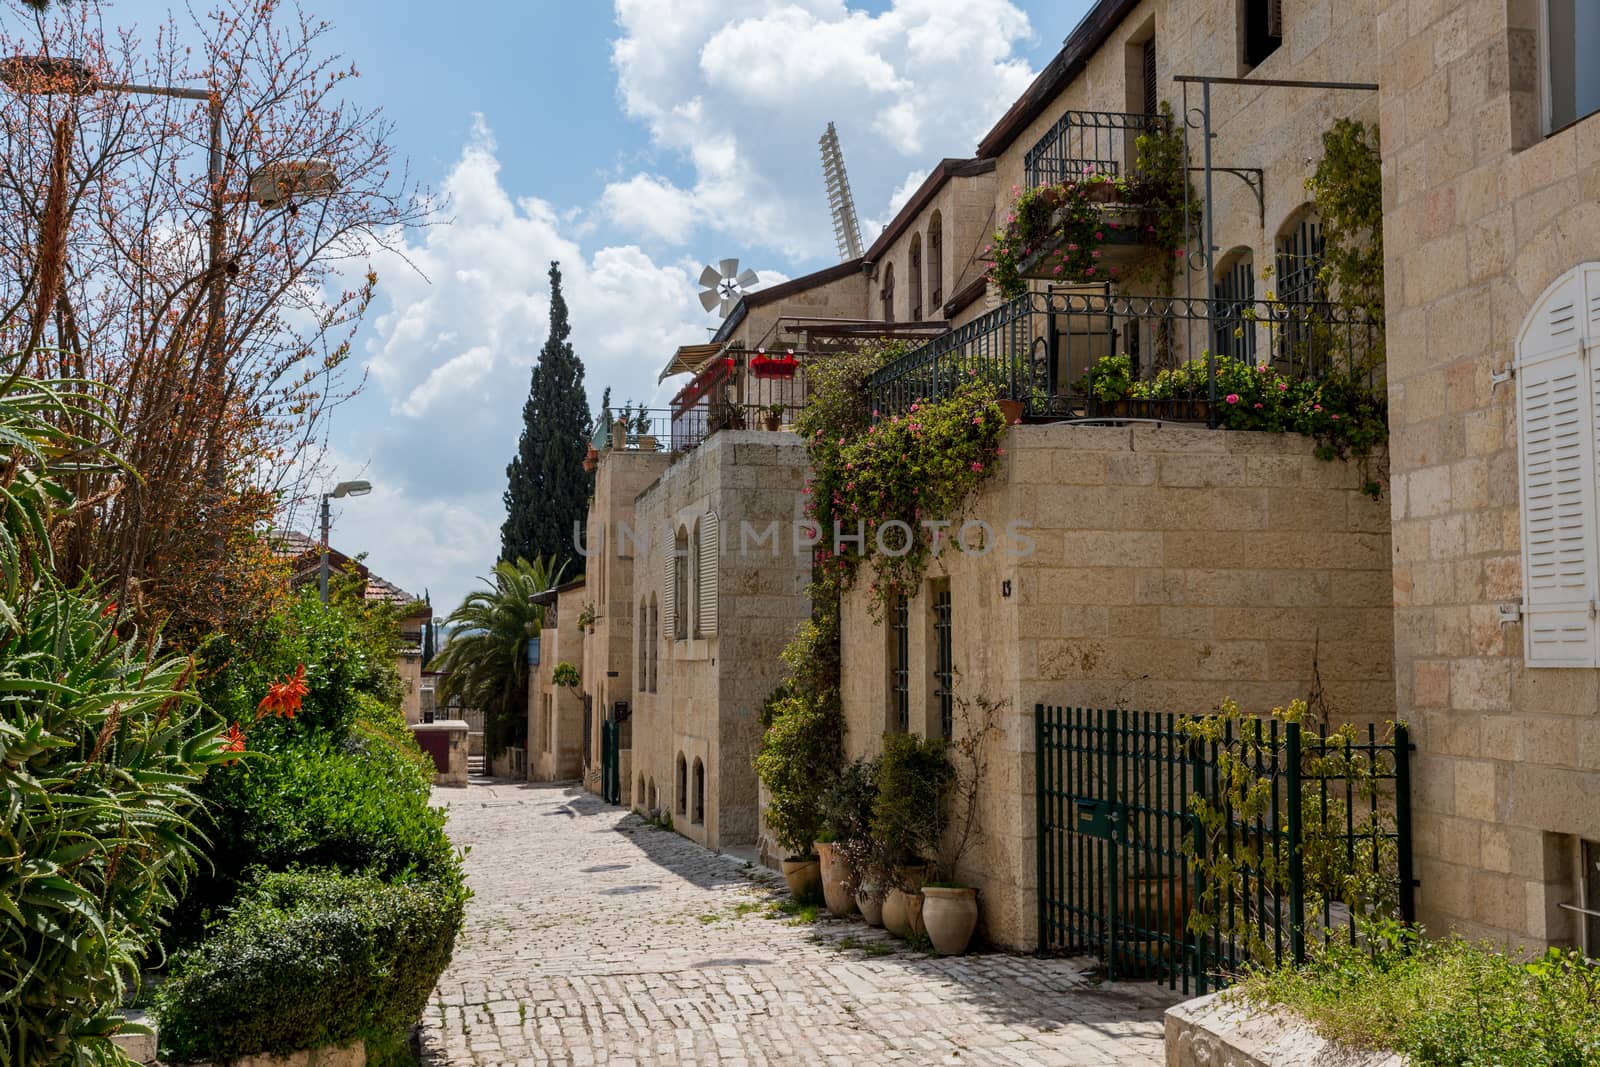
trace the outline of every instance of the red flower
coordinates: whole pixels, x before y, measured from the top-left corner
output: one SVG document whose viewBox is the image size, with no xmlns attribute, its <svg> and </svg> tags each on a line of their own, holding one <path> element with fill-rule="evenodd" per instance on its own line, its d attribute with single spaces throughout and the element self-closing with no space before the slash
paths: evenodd
<svg viewBox="0 0 1600 1067">
<path fill-rule="evenodd" d="M 244 733 L 240 731 L 238 724 L 234 722 L 228 732 L 220 738 L 222 743 L 220 751 L 227 753 L 243 753 L 246 749 L 246 739 Z M 231 764 L 237 761 L 230 759 L 223 762 Z"/>
<path fill-rule="evenodd" d="M 117 602 L 111 601 L 104 606 L 100 614 L 102 618 L 115 616 L 119 610 L 119 606 Z"/>
<path fill-rule="evenodd" d="M 282 681 L 273 684 L 258 705 L 258 719 L 270 714 L 293 719 L 309 691 L 305 681 L 305 665 L 301 664 L 294 675 L 286 675 Z"/>
</svg>

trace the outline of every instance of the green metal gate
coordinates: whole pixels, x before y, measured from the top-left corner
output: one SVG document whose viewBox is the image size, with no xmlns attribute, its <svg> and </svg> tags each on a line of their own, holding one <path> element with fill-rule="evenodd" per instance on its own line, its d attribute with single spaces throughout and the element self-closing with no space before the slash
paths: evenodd
<svg viewBox="0 0 1600 1067">
<path fill-rule="evenodd" d="M 1345 924 L 1353 931 L 1359 901 L 1340 901 L 1333 882 L 1374 887 L 1405 921 L 1414 921 L 1414 879 L 1411 866 L 1409 741 L 1403 725 L 1383 740 L 1372 725 L 1353 736 L 1311 737 L 1296 722 L 1264 721 L 1226 722 L 1216 737 L 1193 738 L 1174 714 L 1040 706 L 1036 708 L 1038 914 L 1040 952 L 1097 954 L 1111 977 L 1145 978 L 1203 993 L 1249 962 L 1304 961 L 1307 935 L 1328 937 Z M 1342 868 L 1337 880 L 1307 873 L 1305 853 L 1312 840 Z M 1233 856 L 1236 876 L 1226 885 L 1208 882 L 1202 857 Z M 1242 767 L 1260 788 L 1242 807 L 1228 784 Z M 1196 798 L 1213 817 L 1208 828 L 1196 813 Z"/>
<path fill-rule="evenodd" d="M 621 798 L 620 754 L 620 723 L 612 719 L 606 719 L 601 721 L 601 791 L 602 799 L 611 804 L 620 804 Z"/>
</svg>

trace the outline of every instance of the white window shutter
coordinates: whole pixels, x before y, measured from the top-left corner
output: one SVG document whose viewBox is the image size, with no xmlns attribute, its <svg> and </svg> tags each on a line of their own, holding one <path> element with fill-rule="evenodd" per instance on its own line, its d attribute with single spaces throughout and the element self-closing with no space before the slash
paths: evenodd
<svg viewBox="0 0 1600 1067">
<path fill-rule="evenodd" d="M 662 620 L 664 624 L 664 631 L 668 636 L 669 640 L 674 638 L 677 632 L 676 625 L 678 607 L 676 597 L 678 569 L 683 563 L 678 559 L 675 532 L 669 528 L 666 533 L 664 567 L 663 571 L 664 583 L 662 602 Z"/>
<path fill-rule="evenodd" d="M 1597 529 L 1597 463 L 1600 459 L 1600 369 L 1590 327 L 1588 288 L 1600 301 L 1600 270 L 1579 269 L 1551 288 L 1532 312 L 1519 338 L 1516 371 L 1517 388 L 1524 593 L 1524 656 L 1528 667 L 1600 667 L 1600 622 L 1596 616 L 1600 595 L 1600 533 Z"/>
<path fill-rule="evenodd" d="M 700 636 L 710 636 L 716 634 L 719 612 L 718 577 L 719 539 L 718 518 L 714 512 L 707 512 L 701 521 L 700 532 L 697 600 L 698 606 L 697 628 Z"/>
</svg>

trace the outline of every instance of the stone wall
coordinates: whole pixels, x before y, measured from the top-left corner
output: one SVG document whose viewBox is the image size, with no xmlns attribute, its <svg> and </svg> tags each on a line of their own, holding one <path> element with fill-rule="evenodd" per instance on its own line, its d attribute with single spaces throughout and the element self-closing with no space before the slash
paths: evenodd
<svg viewBox="0 0 1600 1067">
<path fill-rule="evenodd" d="M 1514 607 L 1522 592 L 1515 380 L 1496 387 L 1493 376 L 1510 368 L 1518 332 L 1542 291 L 1570 269 L 1600 255 L 1600 116 L 1591 116 L 1545 138 L 1539 120 L 1539 5 L 1533 0 L 1465 0 L 1452 4 L 1383 0 L 1374 41 L 1381 63 L 1388 351 L 1393 456 L 1397 701 L 1418 742 L 1416 817 L 1420 912 L 1428 927 L 1513 941 L 1574 942 L 1573 915 L 1558 906 L 1573 900 L 1577 840 L 1600 838 L 1600 672 L 1590 669 L 1526 669 L 1521 624 L 1500 622 L 1500 605 Z"/>
<path fill-rule="evenodd" d="M 909 259 L 913 235 L 920 235 L 923 263 L 923 320 L 943 319 L 942 303 L 951 299 L 957 291 L 987 271 L 990 264 L 982 258 L 995 228 L 996 197 L 995 174 L 993 170 L 981 174 L 949 178 L 918 214 L 912 225 L 881 253 L 870 277 L 864 276 L 861 283 L 868 291 L 868 318 L 882 318 L 881 290 L 887 265 L 893 264 L 896 283 L 894 319 L 910 321 L 913 306 L 912 281 Z M 929 234 L 935 212 L 940 218 L 943 255 L 941 305 L 936 307 L 929 302 Z"/>
<path fill-rule="evenodd" d="M 554 667 L 563 659 L 577 666 L 583 662 L 584 635 L 577 624 L 585 594 L 583 587 L 559 595 L 552 622 L 551 609 L 546 608 L 546 623 L 541 632 L 541 661 L 537 671 L 531 673 L 529 688 L 529 741 L 528 774 L 532 781 L 563 781 L 581 778 L 584 770 L 583 706 L 581 689 L 555 686 L 552 679 Z"/>
<path fill-rule="evenodd" d="M 808 611 L 804 591 L 811 556 L 793 551 L 793 524 L 802 516 L 801 489 L 807 467 L 804 446 L 789 432 L 722 431 L 678 459 L 638 498 L 636 516 L 648 540 L 634 567 L 635 600 L 651 591 L 663 596 L 670 534 L 679 527 L 689 530 L 710 511 L 718 516 L 719 544 L 717 633 L 706 637 L 672 641 L 663 607 L 654 692 L 636 690 L 632 737 L 631 803 L 646 809 L 653 793 L 659 806 L 671 812 L 676 830 L 711 847 L 754 844 L 758 831 L 758 799 L 753 766 L 761 702 L 783 677 L 779 653 Z M 692 793 L 697 763 L 704 780 L 704 818 L 695 819 Z M 754 542 L 771 525 L 776 526 L 778 552 L 770 541 Z M 687 788 L 679 789 L 677 763 L 682 756 Z"/>
<path fill-rule="evenodd" d="M 1353 465 L 1317 461 L 1309 440 L 1295 436 L 1153 426 L 1107 427 L 1055 425 L 1012 428 L 1002 469 L 978 495 L 966 518 L 986 522 L 998 540 L 988 553 L 945 551 L 929 570 L 928 581 L 948 581 L 953 607 L 952 645 L 959 697 L 1007 701 L 980 805 L 984 839 L 957 874 L 980 888 L 987 937 L 1008 947 L 1031 947 L 1036 939 L 1033 708 L 1039 703 L 1204 714 L 1229 695 L 1249 710 L 1265 712 L 1311 690 L 1314 658 L 1329 701 L 1341 720 L 1382 721 L 1393 716 L 1389 507 L 1359 493 L 1363 477 Z M 876 754 L 894 713 L 889 700 L 890 633 L 871 618 L 863 582 L 847 598 L 843 621 L 844 692 L 850 755 Z M 930 598 L 927 585 L 909 604 L 911 730 L 925 734 L 938 729 Z M 1000 536 L 1014 520 L 1028 525 L 1031 555 L 1019 539 Z M 980 544 L 976 526 L 967 544 Z"/>
</svg>

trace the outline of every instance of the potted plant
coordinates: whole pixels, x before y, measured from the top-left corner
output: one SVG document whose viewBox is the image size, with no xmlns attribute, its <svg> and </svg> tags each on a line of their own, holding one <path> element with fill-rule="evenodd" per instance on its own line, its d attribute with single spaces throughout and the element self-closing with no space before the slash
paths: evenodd
<svg viewBox="0 0 1600 1067">
<path fill-rule="evenodd" d="M 872 850 L 871 823 L 877 771 L 876 760 L 857 759 L 841 768 L 826 793 L 824 804 L 824 827 L 815 846 L 820 859 L 824 898 L 831 913 L 844 918 L 857 906 L 873 925 L 881 925 L 881 894 L 868 892 L 864 901 L 858 872 L 870 871 Z"/>
<path fill-rule="evenodd" d="M 597 468 L 599 456 L 599 450 L 591 443 L 588 447 L 583 464 L 584 470 L 591 473 Z"/>
<path fill-rule="evenodd" d="M 781 429 L 785 406 L 780 403 L 774 403 L 768 409 L 764 417 L 764 423 L 767 431 L 777 431 Z"/>
<path fill-rule="evenodd" d="M 813 699 L 783 687 L 769 699 L 762 715 L 767 725 L 755 762 L 757 773 L 770 798 L 763 813 L 781 848 L 788 854 L 782 862 L 783 874 L 795 899 L 812 903 L 822 899 L 820 861 L 813 848 L 823 828 L 823 798 L 838 765 L 842 742 L 843 718 Z"/>
<path fill-rule="evenodd" d="M 569 662 L 561 661 L 553 668 L 552 679 L 554 685 L 567 688 L 577 688 L 581 682 L 580 674 L 577 668 Z"/>
<path fill-rule="evenodd" d="M 934 949 L 942 955 L 957 955 L 966 951 L 979 919 L 977 889 L 954 880 L 965 853 L 982 837 L 979 816 L 980 790 L 987 773 L 987 743 L 999 730 L 999 716 L 1010 701 L 993 701 L 981 696 L 970 702 L 957 694 L 954 698 L 955 711 L 953 737 L 945 749 L 951 770 L 947 794 L 947 822 L 940 833 L 937 878 L 923 885 L 921 918 Z"/>
<path fill-rule="evenodd" d="M 763 351 L 758 351 L 757 355 L 750 360 L 750 369 L 755 377 L 769 379 L 792 379 L 798 367 L 798 362 L 792 350 L 780 357 L 769 356 Z"/>
<path fill-rule="evenodd" d="M 585 602 L 582 607 L 577 621 L 580 629 L 588 633 L 594 633 L 594 625 L 597 618 L 593 602 Z"/>
<path fill-rule="evenodd" d="M 1129 411 L 1128 398 L 1133 391 L 1134 383 L 1130 356 L 1126 354 L 1102 356 L 1090 369 L 1088 376 L 1088 388 L 1096 403 L 1098 413 L 1112 417 L 1126 417 Z"/>
<path fill-rule="evenodd" d="M 922 933 L 920 890 L 927 874 L 927 857 L 937 848 L 944 825 L 944 811 L 953 773 L 944 742 L 898 733 L 885 736 L 873 809 L 872 832 L 883 854 L 882 884 L 885 889 L 883 916 L 885 928 L 899 937 Z"/>
</svg>

